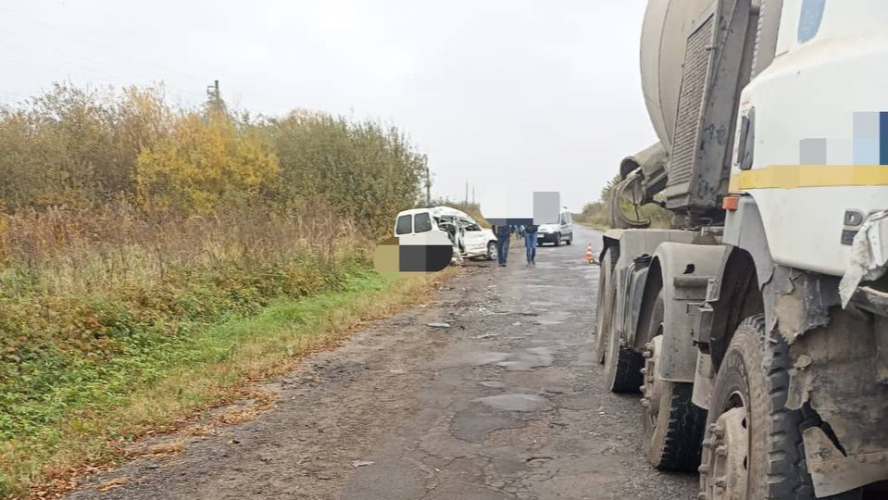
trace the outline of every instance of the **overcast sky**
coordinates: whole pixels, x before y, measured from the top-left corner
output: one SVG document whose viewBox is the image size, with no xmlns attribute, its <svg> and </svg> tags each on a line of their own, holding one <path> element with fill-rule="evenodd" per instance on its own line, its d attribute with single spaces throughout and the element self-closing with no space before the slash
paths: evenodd
<svg viewBox="0 0 888 500">
<path fill-rule="evenodd" d="M 48 88 L 55 81 L 119 86 L 163 81 L 174 98 L 190 105 L 203 101 L 207 84 L 219 78 L 224 98 L 237 106 L 265 114 L 281 114 L 295 108 L 322 110 L 353 117 L 381 119 L 401 127 L 429 157 L 434 177 L 433 194 L 462 199 L 468 180 L 481 202 L 486 191 L 507 188 L 511 191 L 560 190 L 564 204 L 575 210 L 598 196 L 602 186 L 617 173 L 619 160 L 655 142 L 640 90 L 638 43 L 646 0 L 152 0 L 1 0 L 0 5 L 0 102 L 16 101 Z"/>
</svg>

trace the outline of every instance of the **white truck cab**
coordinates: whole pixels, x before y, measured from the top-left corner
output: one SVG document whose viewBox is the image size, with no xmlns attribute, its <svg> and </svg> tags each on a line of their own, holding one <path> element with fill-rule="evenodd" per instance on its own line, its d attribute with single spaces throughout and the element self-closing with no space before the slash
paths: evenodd
<svg viewBox="0 0 888 500">
<path fill-rule="evenodd" d="M 746 86 L 741 97 L 730 192 L 752 197 L 759 208 L 772 257 L 776 263 L 837 276 L 845 275 L 851 254 L 850 221 L 859 224 L 872 212 L 884 209 L 888 193 L 888 135 L 888 95 L 880 83 L 888 80 L 888 33 L 884 27 L 888 16 L 888 2 L 877 0 L 784 0 L 775 57 L 772 63 Z"/>
<path fill-rule="evenodd" d="M 883 0 L 648 0 L 641 45 L 642 88 L 659 143 L 621 162 L 619 183 L 611 203 L 657 204 L 672 213 L 671 229 L 651 229 L 649 220 L 625 220 L 605 234 L 598 285 L 597 360 L 605 365 L 604 383 L 612 392 L 642 392 L 647 458 L 659 469 L 700 472 L 700 499 L 851 499 L 888 498 L 888 463 L 888 96 L 883 86 L 888 74 L 888 3 Z"/>
</svg>

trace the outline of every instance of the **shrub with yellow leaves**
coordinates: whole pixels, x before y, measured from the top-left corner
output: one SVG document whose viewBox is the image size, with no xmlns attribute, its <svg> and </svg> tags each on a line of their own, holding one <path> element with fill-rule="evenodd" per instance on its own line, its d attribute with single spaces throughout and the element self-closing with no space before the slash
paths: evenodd
<svg viewBox="0 0 888 500">
<path fill-rule="evenodd" d="M 170 135 L 158 142 L 155 147 L 145 149 L 137 156 L 135 176 L 139 203 L 144 209 L 194 213 L 210 213 L 222 205 L 228 206 L 249 201 L 259 196 L 261 188 L 279 173 L 278 161 L 268 146 L 253 130 L 241 131 L 228 117 L 215 114 L 203 117 L 192 112 L 178 118 Z"/>
</svg>

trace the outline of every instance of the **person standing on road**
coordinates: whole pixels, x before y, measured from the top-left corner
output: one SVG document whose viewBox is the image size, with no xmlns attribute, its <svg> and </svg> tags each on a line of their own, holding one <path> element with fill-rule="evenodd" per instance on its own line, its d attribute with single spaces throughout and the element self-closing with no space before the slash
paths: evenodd
<svg viewBox="0 0 888 500">
<path fill-rule="evenodd" d="M 506 267 L 508 254 L 510 246 L 510 239 L 512 235 L 512 229 L 510 225 L 505 224 L 503 225 L 498 225 L 494 228 L 497 241 L 498 262 L 500 267 Z"/>
<path fill-rule="evenodd" d="M 527 264 L 529 266 L 535 266 L 535 261 L 536 251 L 538 244 L 537 237 L 538 225 L 528 225 L 524 227 L 524 236 Z"/>
</svg>

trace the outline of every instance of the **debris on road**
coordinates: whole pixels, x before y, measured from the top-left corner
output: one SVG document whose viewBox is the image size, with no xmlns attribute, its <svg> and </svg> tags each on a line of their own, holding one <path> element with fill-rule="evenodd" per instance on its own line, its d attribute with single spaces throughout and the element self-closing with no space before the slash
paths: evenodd
<svg viewBox="0 0 888 500">
<path fill-rule="evenodd" d="M 106 492 L 120 487 L 125 485 L 129 482 L 128 478 L 123 477 L 119 477 L 102 483 L 95 488 L 102 492 Z"/>
<path fill-rule="evenodd" d="M 369 466 L 374 464 L 376 462 L 372 461 L 366 461 L 356 460 L 351 462 L 353 466 L 353 467 L 357 468 Z"/>
<path fill-rule="evenodd" d="M 470 337 L 473 340 L 483 340 L 497 337 L 497 334 L 491 333 L 486 333 L 481 335 Z"/>
<path fill-rule="evenodd" d="M 452 326 L 448 323 L 430 323 L 426 326 L 433 328 L 442 329 L 446 329 L 451 327 Z"/>
</svg>

